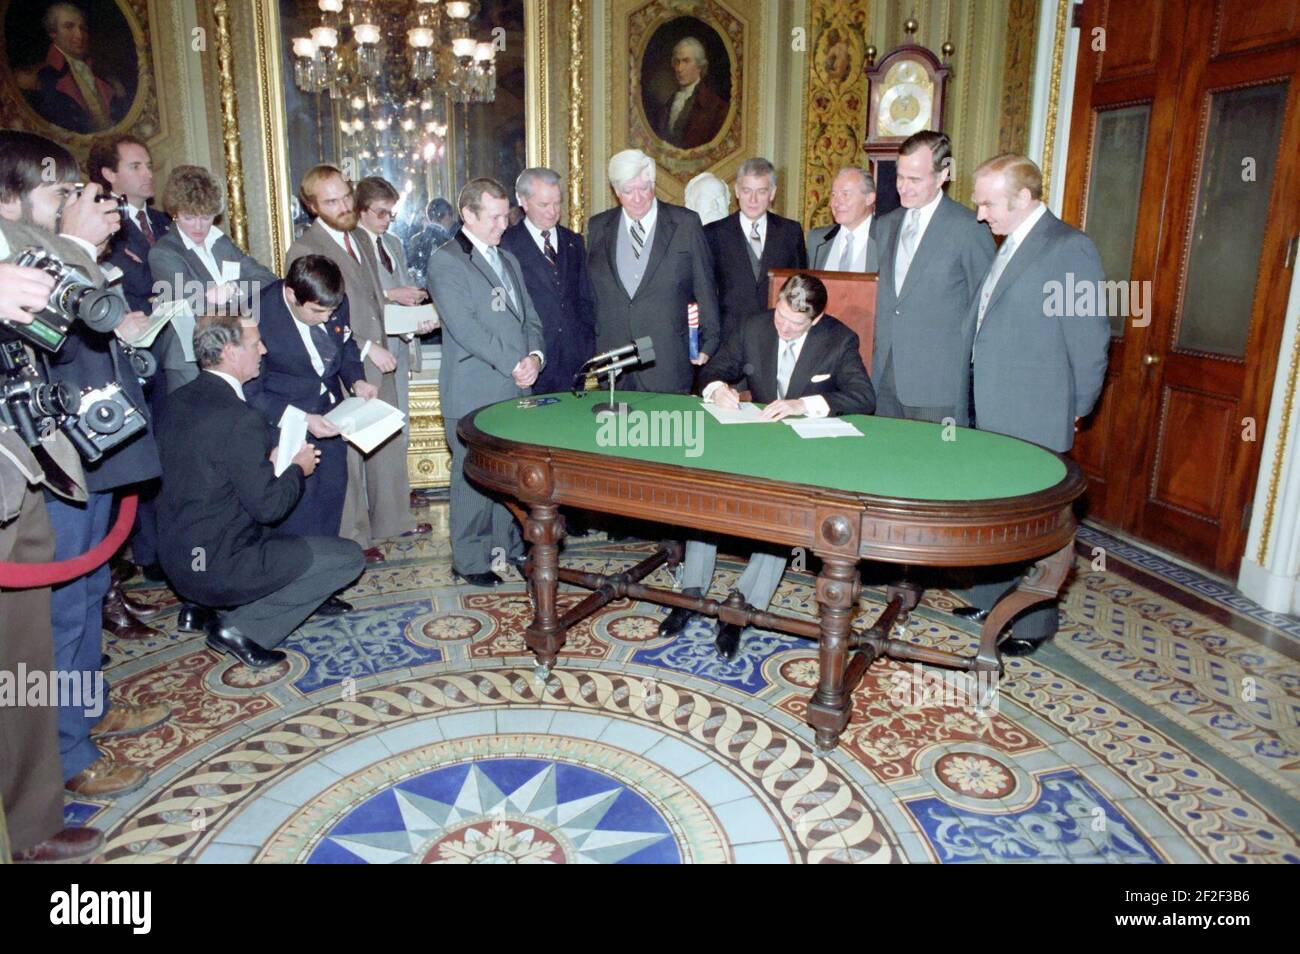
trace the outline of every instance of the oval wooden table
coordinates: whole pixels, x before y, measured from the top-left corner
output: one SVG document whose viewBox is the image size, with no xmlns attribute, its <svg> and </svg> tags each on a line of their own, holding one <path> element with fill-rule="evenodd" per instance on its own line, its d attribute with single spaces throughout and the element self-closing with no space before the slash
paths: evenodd
<svg viewBox="0 0 1300 954">
<path fill-rule="evenodd" d="M 974 672 L 1001 673 L 997 644 L 1004 625 L 1026 607 L 1056 598 L 1071 566 L 1076 522 L 1072 505 L 1086 487 L 1075 462 L 1033 444 L 987 432 L 871 416 L 846 417 L 864 436 L 801 440 L 786 423 L 721 425 L 692 397 L 628 391 L 622 414 L 596 416 L 590 409 L 600 396 L 555 395 L 557 403 L 523 408 L 516 399 L 482 408 L 460 421 L 458 434 L 468 447 L 465 475 L 509 500 L 531 545 L 526 569 L 536 612 L 525 636 L 544 678 L 553 666 L 569 627 L 622 596 L 697 611 L 731 623 L 781 631 L 819 642 L 819 683 L 808 709 L 818 748 L 831 750 L 851 717 L 851 694 L 873 660 L 883 656 Z M 559 568 L 563 505 L 812 551 L 823 563 L 815 585 L 820 622 L 782 616 L 749 606 L 734 592 L 725 602 L 641 584 L 658 567 L 680 562 L 682 545 L 668 542 L 647 559 L 620 574 L 602 575 Z M 862 633 L 850 629 L 859 602 L 859 560 L 925 567 L 970 567 L 1036 561 L 984 620 L 978 653 L 968 657 L 891 638 L 891 629 L 916 606 L 921 590 L 907 583 L 889 587 L 885 611 Z M 564 616 L 557 614 L 556 593 L 560 580 L 594 590 Z"/>
</svg>

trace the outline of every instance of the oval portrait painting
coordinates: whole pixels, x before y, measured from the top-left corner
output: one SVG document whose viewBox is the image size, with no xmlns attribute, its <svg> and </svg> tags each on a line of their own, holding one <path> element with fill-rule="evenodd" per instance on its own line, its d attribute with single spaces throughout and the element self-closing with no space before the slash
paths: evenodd
<svg viewBox="0 0 1300 954">
<path fill-rule="evenodd" d="M 642 104 L 649 127 L 667 145 L 681 149 L 690 149 L 707 144 L 722 132 L 731 104 L 731 57 L 718 30 L 697 17 L 685 16 L 666 21 L 650 36 L 640 67 Z"/>
<path fill-rule="evenodd" d="M 93 134 L 110 129 L 128 116 L 137 94 L 139 79 L 135 37 L 127 16 L 117 0 L 77 0 L 73 2 L 31 2 L 27 0 L 9 0 L 4 9 L 4 54 L 8 65 L 6 83 L 15 83 L 24 101 L 45 121 L 70 133 Z"/>
</svg>

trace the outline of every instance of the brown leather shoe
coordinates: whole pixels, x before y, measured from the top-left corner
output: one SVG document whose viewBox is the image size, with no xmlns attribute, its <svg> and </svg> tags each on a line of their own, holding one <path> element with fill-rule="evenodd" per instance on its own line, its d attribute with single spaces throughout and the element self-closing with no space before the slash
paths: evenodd
<svg viewBox="0 0 1300 954">
<path fill-rule="evenodd" d="M 170 707 L 160 704 L 144 705 L 114 704 L 104 716 L 90 731 L 91 738 L 99 738 L 139 734 L 156 727 L 169 719 L 172 713 Z"/>
<path fill-rule="evenodd" d="M 371 547 L 364 550 L 365 563 L 370 564 L 385 562 L 385 556 L 381 549 L 377 547 Z"/>
<path fill-rule="evenodd" d="M 144 620 L 152 618 L 162 612 L 163 607 L 159 604 L 152 603 L 135 598 L 128 591 L 118 588 L 114 589 L 128 613 L 138 620 Z"/>
<path fill-rule="evenodd" d="M 89 827 L 67 827 L 49 839 L 27 849 L 16 853 L 13 859 L 15 863 L 75 863 L 87 861 L 94 857 L 103 846 L 104 839 L 102 834 L 98 829 Z"/>
<path fill-rule="evenodd" d="M 114 762 L 107 756 L 101 755 L 94 763 L 65 783 L 65 792 L 75 796 L 96 800 L 110 800 L 136 791 L 146 783 L 149 777 L 149 773 L 140 767 Z"/>
<path fill-rule="evenodd" d="M 129 612 L 118 590 L 111 588 L 103 604 L 102 619 L 103 628 L 117 638 L 131 640 L 156 638 L 164 635 L 161 631 L 140 622 Z"/>
</svg>

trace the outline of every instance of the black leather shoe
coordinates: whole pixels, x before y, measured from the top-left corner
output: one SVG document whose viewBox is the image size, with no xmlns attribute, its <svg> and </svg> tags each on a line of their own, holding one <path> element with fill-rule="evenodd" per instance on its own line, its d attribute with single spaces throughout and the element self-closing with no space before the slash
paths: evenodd
<svg viewBox="0 0 1300 954">
<path fill-rule="evenodd" d="M 952 610 L 953 615 L 981 623 L 989 616 L 989 610 L 982 609 L 972 606 L 963 606 Z"/>
<path fill-rule="evenodd" d="M 678 607 L 672 610 L 668 616 L 661 623 L 658 630 L 658 635 L 665 638 L 679 635 L 693 619 L 700 615 L 692 610 Z"/>
<path fill-rule="evenodd" d="M 481 573 L 462 573 L 456 572 L 456 576 L 464 582 L 477 587 L 493 588 L 498 586 L 504 581 L 494 573 L 489 571 Z"/>
<path fill-rule="evenodd" d="M 715 647 L 722 658 L 729 662 L 733 661 L 738 653 L 740 645 L 742 626 L 726 623 L 721 623 L 715 641 Z"/>
<path fill-rule="evenodd" d="M 204 631 L 206 624 L 214 615 L 212 610 L 208 608 L 189 603 L 183 603 L 177 618 L 177 631 L 191 633 Z"/>
<path fill-rule="evenodd" d="M 139 567 L 139 571 L 145 580 L 152 583 L 163 583 L 167 581 L 166 575 L 159 562 L 155 562 Z"/>
<path fill-rule="evenodd" d="M 224 625 L 219 616 L 214 614 L 206 626 L 207 646 L 221 653 L 228 653 L 250 668 L 263 669 L 274 665 L 286 659 L 286 654 L 282 651 L 264 648 L 252 641 L 235 627 Z"/>
<path fill-rule="evenodd" d="M 998 648 L 1000 655 L 1005 656 L 1021 657 L 1031 655 L 1053 638 L 1049 636 L 1041 639 L 1027 640 L 1009 637 L 999 643 Z"/>
<path fill-rule="evenodd" d="M 332 596 L 316 610 L 315 615 L 322 616 L 341 616 L 354 611 L 354 606 L 348 602 L 343 600 L 336 596 Z"/>
</svg>

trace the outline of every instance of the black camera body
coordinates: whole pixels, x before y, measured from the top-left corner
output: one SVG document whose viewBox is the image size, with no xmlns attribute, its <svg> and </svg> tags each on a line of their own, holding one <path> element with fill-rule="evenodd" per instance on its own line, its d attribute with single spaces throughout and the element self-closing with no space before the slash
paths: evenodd
<svg viewBox="0 0 1300 954">
<path fill-rule="evenodd" d="M 114 382 L 82 391 L 75 418 L 75 429 L 84 439 L 85 444 L 73 438 L 73 442 L 86 460 L 91 462 L 147 428 L 145 417 L 118 384 Z M 95 447 L 97 455 L 89 457 L 83 448 L 87 445 Z"/>
<path fill-rule="evenodd" d="M 125 300 L 110 289 L 96 287 L 86 276 L 43 249 L 33 246 L 19 254 L 13 263 L 22 267 L 38 268 L 55 279 L 55 285 L 42 309 L 33 313 L 33 321 L 27 325 L 4 322 L 0 324 L 4 337 L 17 337 L 49 353 L 57 352 L 66 339 L 69 328 L 74 321 L 80 320 L 94 330 L 107 333 L 117 327 L 125 313 Z"/>
</svg>

